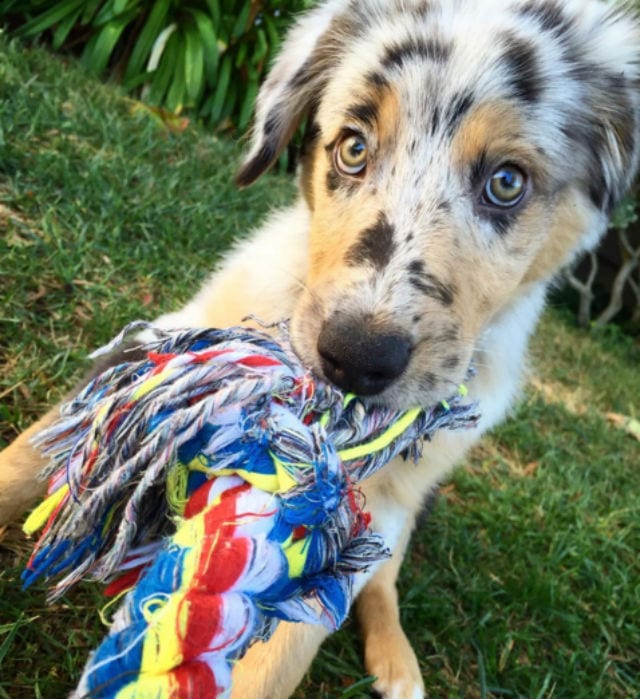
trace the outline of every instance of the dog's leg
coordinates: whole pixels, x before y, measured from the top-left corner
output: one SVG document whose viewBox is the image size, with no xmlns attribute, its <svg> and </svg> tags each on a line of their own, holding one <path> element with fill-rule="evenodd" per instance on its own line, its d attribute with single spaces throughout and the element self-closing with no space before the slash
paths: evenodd
<svg viewBox="0 0 640 699">
<path fill-rule="evenodd" d="M 300 683 L 328 632 L 324 627 L 300 623 L 281 622 L 272 637 L 265 643 L 259 642 L 253 645 L 235 667 L 232 675 L 233 681 L 231 699 L 288 699 Z"/>
<path fill-rule="evenodd" d="M 419 665 L 415 654 L 401 626 L 399 614 L 396 580 L 410 536 L 413 523 L 408 520 L 397 545 L 390 559 L 383 564 L 361 592 L 356 602 L 356 610 L 362 633 L 367 673 L 377 678 L 372 688 L 383 699 L 424 699 L 424 686 Z"/>
<path fill-rule="evenodd" d="M 46 490 L 46 481 L 39 481 L 37 475 L 48 462 L 30 442 L 31 438 L 39 431 L 49 426 L 59 415 L 58 409 L 53 409 L 22 433 L 16 440 L 0 453 L 0 526 L 9 522 L 20 516 Z"/>
</svg>

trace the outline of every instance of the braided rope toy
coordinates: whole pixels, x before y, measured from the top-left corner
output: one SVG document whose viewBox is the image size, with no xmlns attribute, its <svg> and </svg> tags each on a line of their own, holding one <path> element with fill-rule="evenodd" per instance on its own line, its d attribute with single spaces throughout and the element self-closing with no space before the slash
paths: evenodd
<svg viewBox="0 0 640 699">
<path fill-rule="evenodd" d="M 192 699 L 224 697 L 230 692 L 232 665 L 256 639 L 267 640 L 280 619 L 324 624 L 334 630 L 342 623 L 350 607 L 353 575 L 389 555 L 381 537 L 371 532 L 362 494 L 355 486 L 397 455 L 418 459 L 423 438 L 428 440 L 438 428 L 472 427 L 479 419 L 474 405 L 464 404 L 464 392 L 428 410 L 416 409 L 401 412 L 369 407 L 315 377 L 301 365 L 284 338 L 280 345 L 269 335 L 244 328 L 164 331 L 136 321 L 98 353 L 110 352 L 132 331 L 153 330 L 156 339 L 144 345 L 147 359 L 122 363 L 97 376 L 65 407 L 58 422 L 37 436 L 36 443 L 52 460 L 42 476 L 49 477 L 48 496 L 24 523 L 27 534 L 45 527 L 22 577 L 26 587 L 39 577 L 58 578 L 49 595 L 54 600 L 82 578 L 111 582 L 106 592 L 124 600 L 114 616 L 109 633 L 89 660 L 74 696 L 118 699 Z"/>
</svg>

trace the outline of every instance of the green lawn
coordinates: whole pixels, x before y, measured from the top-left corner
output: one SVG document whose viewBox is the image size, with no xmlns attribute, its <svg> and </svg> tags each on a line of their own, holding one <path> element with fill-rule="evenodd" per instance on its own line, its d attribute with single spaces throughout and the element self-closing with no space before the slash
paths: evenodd
<svg viewBox="0 0 640 699">
<path fill-rule="evenodd" d="M 445 487 L 432 515 L 419 529 L 401 579 L 403 620 L 420 658 L 430 696 L 435 699 L 501 697 L 583 699 L 638 699 L 640 688 L 640 443 L 607 420 L 607 412 L 640 416 L 640 345 L 610 329 L 591 335 L 575 329 L 570 315 L 559 309 L 548 312 L 534 341 L 532 381 L 512 419 L 489 437 Z M 104 342 L 130 318 L 151 317 L 187 298 L 234 237 L 257 223 L 264 211 L 290 200 L 293 189 L 288 178 L 272 174 L 246 192 L 237 192 L 229 182 L 240 148 L 191 126 L 175 135 L 154 114 L 43 52 L 25 50 L 0 38 L 0 447 L 62 394 L 82 368 L 87 350 Z M 21 593 L 18 577 L 23 540 L 11 529 L 0 546 L 0 697 L 57 699 L 70 690 L 88 652 L 103 632 L 96 611 L 101 602 L 98 589 L 86 586 L 47 608 L 42 587 Z M 364 677 L 359 640 L 351 623 L 327 643 L 296 697 L 316 699 L 366 695 L 366 689 L 348 688 Z"/>
</svg>

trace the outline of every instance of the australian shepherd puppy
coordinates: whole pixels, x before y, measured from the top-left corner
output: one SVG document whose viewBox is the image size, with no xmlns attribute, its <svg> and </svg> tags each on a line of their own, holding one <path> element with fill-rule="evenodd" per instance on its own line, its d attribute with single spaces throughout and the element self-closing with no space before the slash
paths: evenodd
<svg viewBox="0 0 640 699">
<path fill-rule="evenodd" d="M 391 559 L 357 579 L 357 611 L 362 627 L 367 671 L 377 677 L 374 687 L 383 699 L 421 699 L 424 693 L 419 664 L 399 622 L 395 580 L 422 501 L 486 430 L 502 419 L 517 393 L 528 341 L 543 306 L 547 286 L 561 267 L 598 242 L 612 210 L 632 181 L 638 161 L 638 130 L 640 29 L 630 9 L 599 0 L 328 0 L 298 19 L 259 94 L 250 151 L 238 174 L 238 184 L 248 186 L 274 163 L 304 119 L 306 123 L 297 204 L 272 216 L 264 226 L 238 245 L 185 308 L 158 319 L 163 326 L 228 326 L 253 313 L 267 322 L 289 318 L 293 345 L 304 362 L 332 382 L 375 403 L 397 407 L 428 406 L 450 395 L 474 362 L 478 372 L 469 384 L 471 397 L 479 401 L 483 416 L 477 430 L 439 434 L 426 449 L 422 463 L 397 460 L 363 484 L 374 525 L 394 552 Z M 294 691 L 327 632 L 323 628 L 282 623 L 270 642 L 255 644 L 235 669 L 233 699 L 285 699 Z M 0 455 L 0 522 L 19 515 L 41 488 L 34 480 L 43 463 L 28 438 L 56 415 L 53 410 Z"/>
</svg>

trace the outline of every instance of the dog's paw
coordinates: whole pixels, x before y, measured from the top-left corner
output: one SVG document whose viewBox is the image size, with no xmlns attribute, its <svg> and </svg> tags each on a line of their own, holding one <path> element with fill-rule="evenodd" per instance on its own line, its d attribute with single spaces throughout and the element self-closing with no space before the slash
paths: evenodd
<svg viewBox="0 0 640 699">
<path fill-rule="evenodd" d="M 368 673 L 377 678 L 372 686 L 373 696 L 379 699 L 424 699 L 425 695 L 424 685 L 416 656 L 404 634 L 400 631 L 399 633 L 373 644 L 368 640 L 365 656 L 365 660 Z"/>
</svg>

